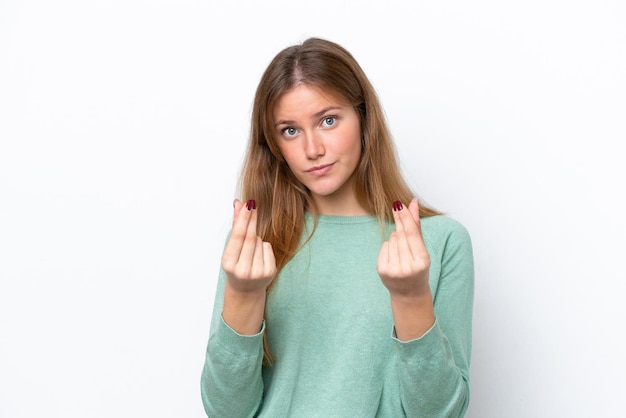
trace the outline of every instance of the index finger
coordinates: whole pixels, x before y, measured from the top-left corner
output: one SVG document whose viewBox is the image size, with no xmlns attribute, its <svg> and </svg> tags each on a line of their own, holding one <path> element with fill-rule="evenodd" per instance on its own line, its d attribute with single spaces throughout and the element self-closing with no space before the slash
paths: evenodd
<svg viewBox="0 0 626 418">
<path fill-rule="evenodd" d="M 240 255 L 245 242 L 246 235 L 248 234 L 249 226 L 252 216 L 252 212 L 247 206 L 244 210 L 244 205 L 237 200 L 234 204 L 235 215 L 234 218 L 230 237 L 224 251 L 224 257 L 235 262 L 239 260 Z"/>
<path fill-rule="evenodd" d="M 234 199 L 233 204 L 233 211 L 234 213 L 232 223 L 232 227 L 234 227 L 234 225 L 237 219 L 240 212 L 244 205 L 239 199 Z"/>
<path fill-rule="evenodd" d="M 410 248 L 414 248 L 413 245 L 418 245 L 420 249 L 425 248 L 419 215 L 419 208 L 417 200 L 413 199 L 408 208 L 400 203 L 398 204 L 394 203 L 394 209 L 393 213 L 396 230 L 401 234 L 405 235 Z M 400 210 L 396 210 L 397 207 Z"/>
</svg>

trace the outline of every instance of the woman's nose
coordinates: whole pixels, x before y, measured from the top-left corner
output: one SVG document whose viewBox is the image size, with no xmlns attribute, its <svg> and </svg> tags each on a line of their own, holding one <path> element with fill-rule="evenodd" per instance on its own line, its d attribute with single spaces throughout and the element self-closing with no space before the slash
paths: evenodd
<svg viewBox="0 0 626 418">
<path fill-rule="evenodd" d="M 314 133 L 306 134 L 305 145 L 305 151 L 307 158 L 311 159 L 315 159 L 323 155 L 325 151 L 322 138 L 318 135 Z"/>
</svg>

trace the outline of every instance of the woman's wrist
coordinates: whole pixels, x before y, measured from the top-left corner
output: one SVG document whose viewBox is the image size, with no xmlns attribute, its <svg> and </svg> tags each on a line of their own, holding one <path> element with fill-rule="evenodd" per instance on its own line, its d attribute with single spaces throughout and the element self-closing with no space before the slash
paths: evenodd
<svg viewBox="0 0 626 418">
<path fill-rule="evenodd" d="M 224 301 L 222 315 L 224 322 L 239 334 L 246 335 L 252 335 L 256 334 L 260 331 L 262 324 L 264 315 L 266 294 L 265 289 L 252 291 L 240 291 L 233 288 L 227 282 L 224 293 Z"/>
<path fill-rule="evenodd" d="M 414 295 L 398 295 L 391 294 L 391 305 L 396 333 L 397 338 L 403 341 L 407 341 L 421 337 L 431 328 L 435 321 L 434 307 L 430 290 L 426 293 L 422 293 Z"/>
</svg>

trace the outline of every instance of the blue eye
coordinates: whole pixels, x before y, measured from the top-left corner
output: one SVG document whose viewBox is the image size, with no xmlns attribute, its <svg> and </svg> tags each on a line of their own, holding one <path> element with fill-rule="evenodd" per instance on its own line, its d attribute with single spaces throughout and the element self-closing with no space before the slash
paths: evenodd
<svg viewBox="0 0 626 418">
<path fill-rule="evenodd" d="M 337 116 L 328 116 L 324 118 L 323 117 L 322 124 L 323 126 L 328 127 L 333 126 L 335 123 L 337 118 L 335 117 Z"/>
<path fill-rule="evenodd" d="M 291 137 L 295 136 L 298 132 L 299 131 L 295 128 L 292 128 L 291 127 L 283 129 L 283 134 L 287 137 Z"/>
</svg>

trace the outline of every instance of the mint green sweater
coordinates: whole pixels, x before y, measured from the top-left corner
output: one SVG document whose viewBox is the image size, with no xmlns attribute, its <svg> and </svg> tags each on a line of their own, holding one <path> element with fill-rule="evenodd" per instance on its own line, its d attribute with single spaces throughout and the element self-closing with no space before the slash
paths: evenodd
<svg viewBox="0 0 626 418">
<path fill-rule="evenodd" d="M 318 226 L 312 238 L 283 269 L 268 297 L 266 321 L 258 334 L 250 336 L 238 335 L 221 318 L 225 274 L 220 273 L 205 363 L 201 379 L 202 400 L 208 417 L 219 418 L 260 417 L 282 418 L 335 417 L 459 417 L 464 415 L 469 401 L 469 376 L 474 274 L 471 242 L 466 228 L 446 215 L 422 219 L 423 236 L 431 257 L 430 284 L 434 300 L 436 322 L 428 332 L 418 339 L 403 342 L 395 338 L 389 295 L 376 271 L 376 262 L 382 242 L 378 221 L 371 216 L 350 217 L 320 216 Z M 276 360 L 271 367 L 262 366 L 262 333 L 267 333 L 268 342 Z M 314 223 L 309 215 L 305 237 Z"/>
</svg>

